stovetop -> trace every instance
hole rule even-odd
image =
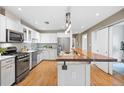
[[[15,47],[7,47],[5,53],[2,55],[13,55],[17,58],[21,58],[29,56],[29,53],[19,52],[17,52],[17,48]]]
[[[17,52],[13,52],[15,53],[6,53],[3,55],[13,55],[17,57],[17,58],[21,58],[24,57],[29,56],[29,53]]]

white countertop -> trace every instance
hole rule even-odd
[[[25,51],[28,53],[30,53],[40,51],[49,50],[54,49],[56,48],[43,48],[35,50],[31,50]]]
[[[0,56],[0,61],[10,58],[14,58],[16,56]]]

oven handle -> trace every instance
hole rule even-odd
[[[16,60],[18,61],[17,62],[29,60],[31,59],[28,57],[25,58]]]

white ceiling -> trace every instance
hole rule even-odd
[[[5,9],[11,12],[17,16],[18,16],[23,20],[29,24],[31,25],[38,30],[43,31],[55,31],[65,29],[65,14],[67,10],[67,8],[66,6],[6,6]],[[117,12],[124,7],[120,6],[72,6],[71,9],[71,14],[72,28],[72,32],[74,33],[78,33],[82,32],[86,30],[103,20]],[[49,21],[50,24],[46,24],[43,22],[48,21]],[[23,10],[22,11],[18,11],[18,9],[19,7]],[[96,16],[96,12],[97,13],[101,14],[98,16]],[[84,26],[84,28],[80,28],[83,26]]]

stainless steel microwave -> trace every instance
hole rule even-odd
[[[6,40],[7,42],[16,43],[22,43],[24,40],[24,34],[20,32],[15,31],[8,29],[6,29]]]

